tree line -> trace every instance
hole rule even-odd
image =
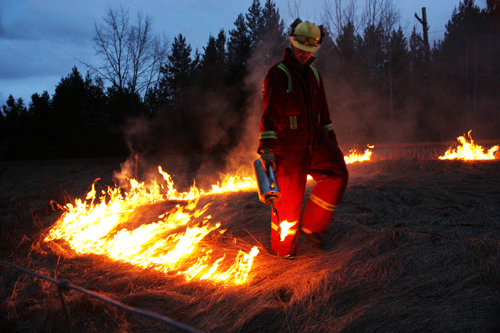
[[[131,153],[156,154],[227,154],[241,142],[251,116],[259,112],[260,85],[269,67],[281,59],[288,42],[288,28],[272,0],[253,0],[247,12],[237,16],[233,28],[210,37],[202,52],[193,49],[181,33],[169,44],[165,37],[152,34],[152,18],[140,15],[131,19],[128,11],[122,7],[108,9],[101,23],[95,26],[94,46],[102,62],[96,65],[84,64],[88,71],[84,76],[76,66],[58,83],[52,96],[46,92],[33,94],[28,105],[10,95],[0,113],[0,158],[36,158],[126,156]],[[473,0],[460,1],[447,24],[443,40],[427,46],[417,26],[406,36],[400,24],[399,13],[391,0],[366,0],[366,9],[359,16],[353,0],[342,6],[342,0],[334,0],[325,3],[323,23],[328,31],[314,64],[323,76],[335,130],[342,145],[391,142],[449,140],[473,128],[475,138],[500,138],[500,0],[487,0],[486,8],[480,9]]]

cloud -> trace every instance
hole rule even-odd
[[[0,46],[0,54],[2,54],[2,60],[0,63],[0,79],[10,79],[17,78],[22,79],[31,77],[61,74],[61,69],[66,69],[68,74],[72,67],[80,64],[73,56],[78,55],[82,57],[90,57],[94,52],[91,45],[83,46],[61,43],[56,41],[44,40],[35,41],[27,40],[4,40]]]
[[[31,96],[35,93],[42,94],[45,90],[51,95],[53,95],[55,91],[55,87],[61,80],[61,76],[46,76],[44,77],[35,77],[20,79],[0,79],[0,105],[4,105],[9,95],[13,95],[14,99],[22,98],[26,107],[28,106],[31,100]]]
[[[77,44],[85,40],[89,40],[93,27],[93,14],[88,5],[88,1],[85,1],[86,6],[84,7],[80,4],[71,3],[70,4],[55,0],[50,2],[44,1],[36,1],[17,0],[16,2],[12,1],[3,1],[0,5],[0,39],[17,40],[43,40],[45,39],[70,41]]]

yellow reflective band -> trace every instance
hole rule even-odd
[[[278,66],[278,68],[282,69],[286,74],[288,78],[288,88],[286,92],[288,93],[293,91],[293,88],[291,75],[289,71],[285,65],[281,63]]]
[[[297,116],[290,116],[290,129],[297,129]]]
[[[268,131],[260,133],[260,140],[267,139],[277,139],[277,136],[275,132],[273,131]]]
[[[297,229],[289,229],[287,235],[292,235],[297,234],[295,233],[299,230]],[[276,230],[274,231],[278,231],[280,230],[279,226],[272,222],[271,225],[272,229]]]
[[[300,230],[305,233],[309,235],[313,233],[313,232],[308,229],[304,227],[301,227]]]
[[[324,126],[322,127],[327,131],[333,130],[332,129],[332,124],[331,123]]]
[[[326,210],[333,211],[335,211],[335,207],[337,206],[329,204],[316,196],[312,194],[311,194],[309,198],[312,202],[316,203],[317,205]]]
[[[312,69],[317,81],[319,87],[320,82],[320,78],[318,70],[312,66],[309,67]]]

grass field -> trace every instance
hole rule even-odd
[[[325,238],[326,248],[320,251],[300,239],[297,259],[290,261],[269,255],[270,208],[259,201],[256,191],[207,196],[201,199],[199,204],[212,203],[207,212],[228,231],[223,234],[208,235],[203,241],[204,246],[231,256],[241,250],[248,252],[254,245],[260,248],[246,284],[234,286],[204,281],[188,281],[181,275],[140,268],[96,255],[77,255],[62,242],[42,242],[50,227],[63,213],[52,200],[61,205],[83,197],[98,176],[101,184],[113,184],[113,170],[119,171],[121,161],[111,159],[8,162],[0,162],[0,258],[39,273],[83,287],[132,306],[155,312],[206,332],[499,332],[500,325],[500,160],[476,162],[439,161],[434,150],[401,150],[386,151],[371,162],[349,165],[350,179],[348,187]],[[0,326],[3,332],[67,332],[69,329],[55,285],[0,264]],[[176,332],[165,324],[127,312],[78,292],[70,290],[65,295],[75,332]],[[150,212],[168,211],[173,206],[167,202],[152,206]]]

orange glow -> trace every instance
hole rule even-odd
[[[281,222],[280,225],[280,241],[284,241],[286,237],[287,236],[288,236],[290,228],[298,222],[289,222],[285,220],[286,221]]]
[[[471,137],[471,129],[468,133],[469,141],[465,136],[459,136],[457,139],[461,144],[454,149],[450,148],[446,151],[444,155],[438,158],[442,160],[448,159],[471,160],[491,160],[495,159],[495,153],[500,150],[498,145],[493,147],[486,152],[482,146],[476,144]]]
[[[350,150],[348,155],[344,157],[345,162],[346,164],[350,164],[356,162],[362,162],[371,160],[372,151],[369,149],[374,148],[373,144],[372,146],[368,145],[368,149],[365,150],[363,154],[357,152],[355,148]]]
[[[97,198],[94,184],[84,200],[77,199],[74,204],[66,204],[64,213],[46,236],[45,241],[65,240],[77,254],[94,254],[103,255],[113,260],[129,263],[141,268],[151,268],[165,273],[172,272],[183,275],[189,280],[194,279],[236,284],[244,283],[250,271],[255,257],[260,250],[254,246],[248,254],[240,250],[231,266],[224,262],[226,254],[216,259],[212,259],[213,250],[200,243],[210,233],[226,231],[219,229],[221,223],[212,223],[210,215],[206,214],[210,204],[200,209],[196,207],[199,199],[203,195],[233,191],[252,190],[256,189],[256,183],[250,178],[236,177],[228,177],[220,184],[213,186],[212,191],[204,192],[193,185],[188,192],[177,192],[171,177],[159,167],[158,170],[167,184],[166,188],[155,182],[148,186],[133,179],[129,180],[130,189],[126,192],[119,187],[109,188]],[[174,208],[170,207],[168,212],[161,214],[154,223],[144,224],[130,230],[123,225],[133,223],[132,213],[139,207],[173,200],[180,202]]]

